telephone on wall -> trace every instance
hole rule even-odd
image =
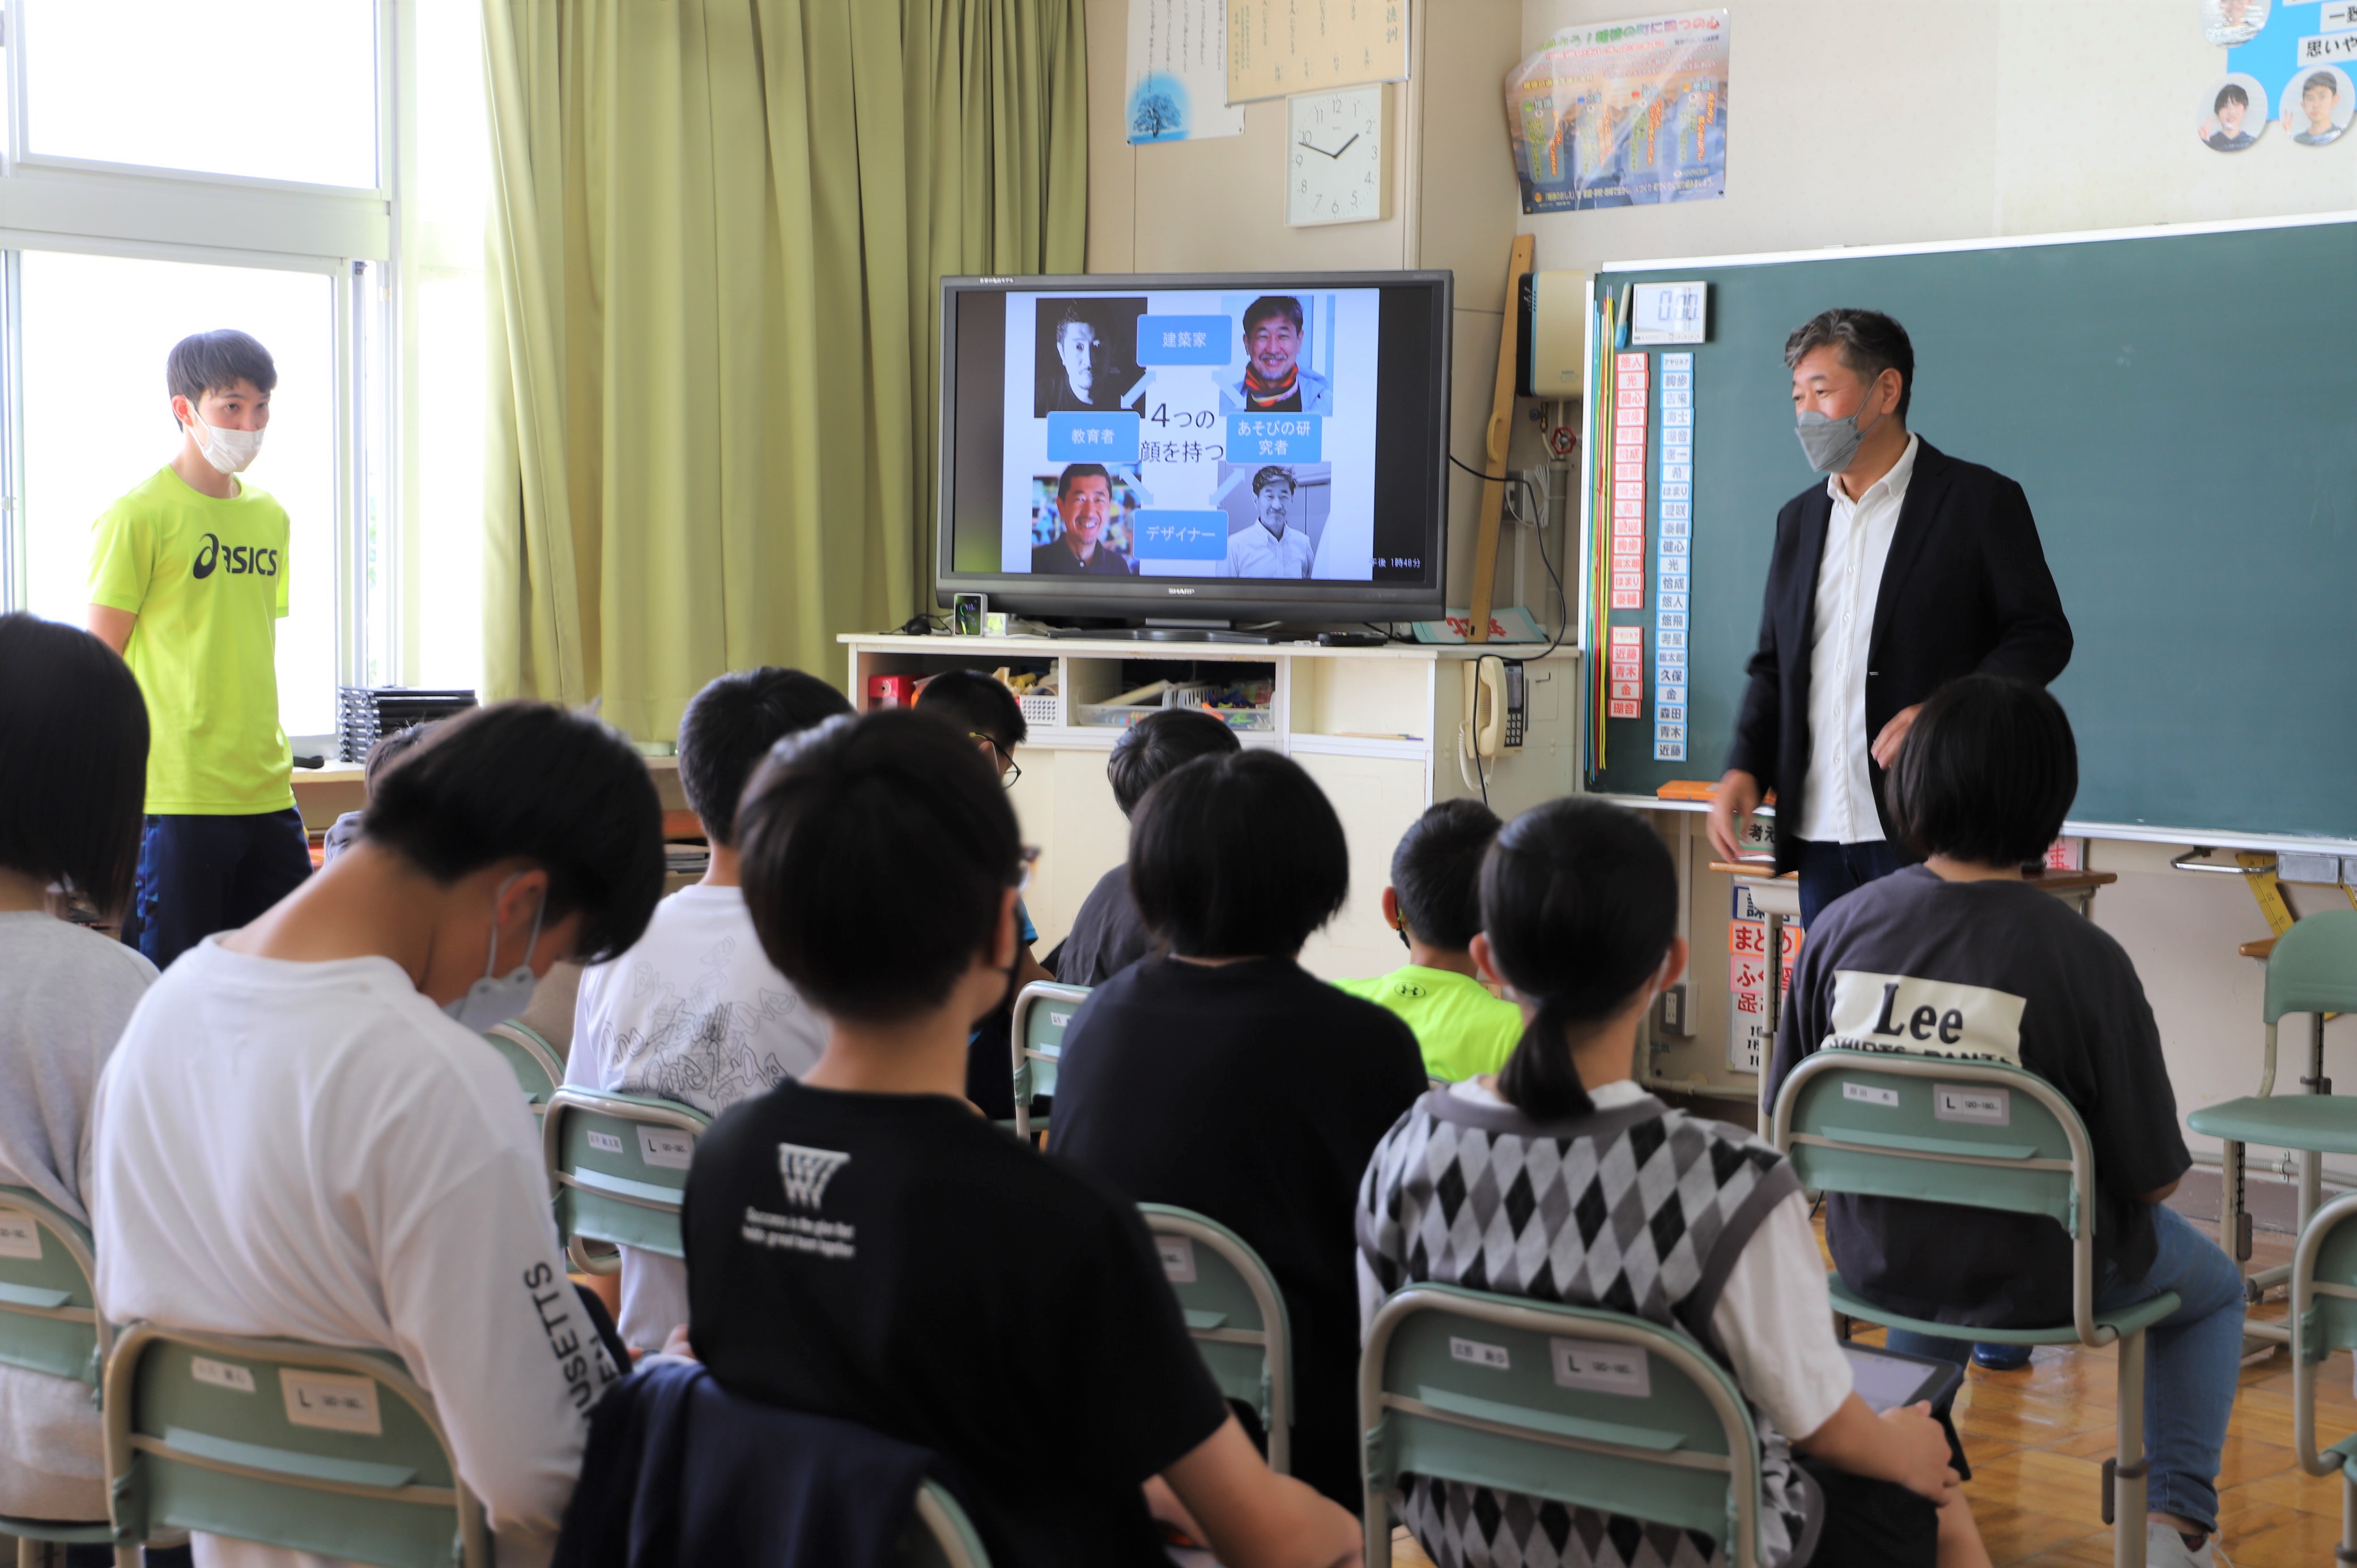
[[[1523,744],[1527,716],[1525,675],[1523,661],[1486,655],[1462,663],[1465,718],[1460,725],[1460,764],[1468,758],[1496,759],[1502,751],[1520,750]]]

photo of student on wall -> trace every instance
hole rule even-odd
[[[1142,380],[1135,358],[1136,321],[1148,304],[1144,298],[1093,297],[1086,299],[1042,299],[1038,313],[1033,418],[1043,418],[1051,412],[1108,411],[1121,408]]]
[[[2339,139],[2347,130],[2353,113],[2357,113],[2357,92],[2352,92],[2351,79],[2339,68],[2328,67],[2320,69],[2302,69],[2281,94],[2283,127],[2296,144],[2305,146],[2323,146]]]
[[[1052,480],[1043,476],[1039,482],[1042,489],[1052,481],[1054,492],[1051,505],[1036,514],[1035,540],[1041,527],[1052,523],[1053,533],[1031,548],[1030,569],[1036,575],[1131,575],[1136,570],[1128,551],[1127,507],[1114,496],[1114,479],[1105,466],[1092,461],[1067,465]]]
[[[2255,80],[2237,73],[2225,78],[2213,91],[2210,111],[2198,124],[2197,134],[2212,150],[2238,151],[2253,145],[2264,131],[2267,117],[2267,101],[2265,90]],[[2245,129],[2246,123],[2256,129]]]

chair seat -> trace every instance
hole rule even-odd
[[[0,1515],[0,1537],[14,1537],[21,1540],[66,1544],[107,1544],[113,1541],[113,1526],[105,1520],[89,1523],[12,1518]]]
[[[1828,1287],[1835,1311],[1888,1327],[1937,1337],[1975,1342],[2029,1345],[2079,1343],[2078,1332],[2070,1323],[2049,1328],[1996,1328],[1916,1319],[1893,1312],[1862,1297],[1843,1282],[1837,1273],[1828,1273]],[[2153,1298],[2115,1311],[2095,1313],[2095,1326],[2114,1337],[2141,1330],[2174,1312],[2180,1304],[2175,1293],[2164,1293]]]
[[[2191,1111],[2187,1119],[2193,1131],[2225,1141],[2335,1154],[2357,1154],[2357,1096],[2289,1094],[2239,1099]]]

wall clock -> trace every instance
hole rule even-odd
[[[1378,220],[1389,216],[1391,124],[1388,84],[1373,83],[1296,95],[1287,100],[1288,124],[1285,217],[1291,226],[1311,226]]]

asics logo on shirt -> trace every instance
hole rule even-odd
[[[792,1204],[813,1210],[819,1208],[831,1179],[851,1159],[849,1154],[781,1143],[778,1147],[786,1198]]]
[[[199,580],[209,578],[219,566],[231,575],[254,575],[274,576],[278,571],[282,552],[259,546],[223,546],[217,534],[206,532],[192,566],[192,576]]]

